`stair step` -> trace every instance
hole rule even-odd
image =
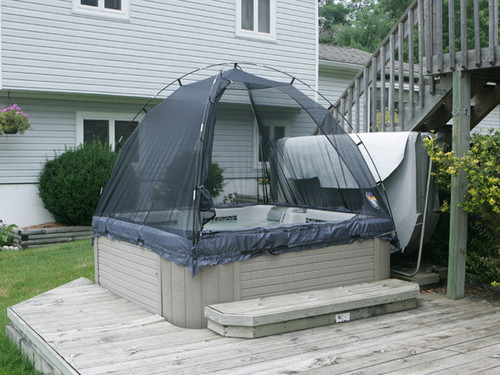
[[[205,316],[207,320],[207,327],[220,335],[230,337],[253,338],[332,324],[415,308],[419,292],[419,284],[396,279],[387,279],[378,281],[325,289],[225,303],[210,305],[205,308]]]
[[[409,276],[399,275],[393,275],[393,277],[403,280],[416,283],[420,286],[425,286],[429,285],[438,284],[440,281],[440,276],[438,273],[426,272],[419,272],[415,275],[410,277]]]

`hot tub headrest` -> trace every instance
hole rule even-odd
[[[281,207],[273,206],[268,213],[267,218],[268,221],[270,221],[282,223],[287,210],[287,207]]]

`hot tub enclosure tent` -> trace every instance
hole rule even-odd
[[[117,239],[148,248],[164,258],[189,268],[193,275],[205,266],[244,260],[255,256],[344,244],[363,239],[378,237],[397,243],[393,221],[380,185],[375,181],[360,151],[363,146],[361,140],[355,142],[342,128],[328,110],[294,87],[295,79],[281,82],[259,77],[244,71],[235,63],[233,68],[196,82],[182,85],[146,115],[124,145],[100,201],[93,220],[94,235]],[[231,102],[247,108],[258,131],[259,160],[253,162],[255,175],[249,180],[258,188],[252,203],[232,203],[217,207],[205,186],[212,159],[218,103]],[[207,224],[221,216],[235,219],[235,215],[222,215],[223,207],[237,209],[243,207],[265,207],[263,222],[223,229]],[[299,126],[315,137],[281,137],[268,131],[272,126],[269,115],[275,108],[294,114],[285,118],[289,126]],[[307,219],[307,210],[323,213],[334,211],[345,218],[323,216],[319,219]],[[283,220],[286,215],[299,219]]]

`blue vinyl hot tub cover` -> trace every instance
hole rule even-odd
[[[204,266],[243,260],[258,255],[308,249],[353,242],[361,239],[379,237],[396,242],[393,221],[383,193],[373,177],[359,149],[362,143],[356,144],[342,128],[329,111],[294,87],[293,82],[279,82],[255,76],[235,67],[207,79],[181,86],[146,115],[124,145],[104,191],[93,219],[94,236],[106,236],[149,248],[164,258],[189,268],[194,275]],[[216,108],[221,98],[230,92],[245,96],[258,130],[261,151],[268,155],[266,166],[270,192],[263,197],[265,204],[305,208],[312,208],[354,213],[351,219],[340,222],[320,222],[266,226],[241,230],[209,231],[202,227],[215,217],[215,204],[205,185],[211,164],[216,122]],[[292,138],[272,139],[267,130],[270,110],[275,107],[288,108],[306,118],[314,135],[301,140]]]

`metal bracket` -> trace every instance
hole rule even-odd
[[[471,116],[470,115],[471,112],[469,108],[463,108],[463,115],[467,116]],[[457,116],[461,114],[459,109],[456,109],[456,108],[452,110],[452,116]]]

